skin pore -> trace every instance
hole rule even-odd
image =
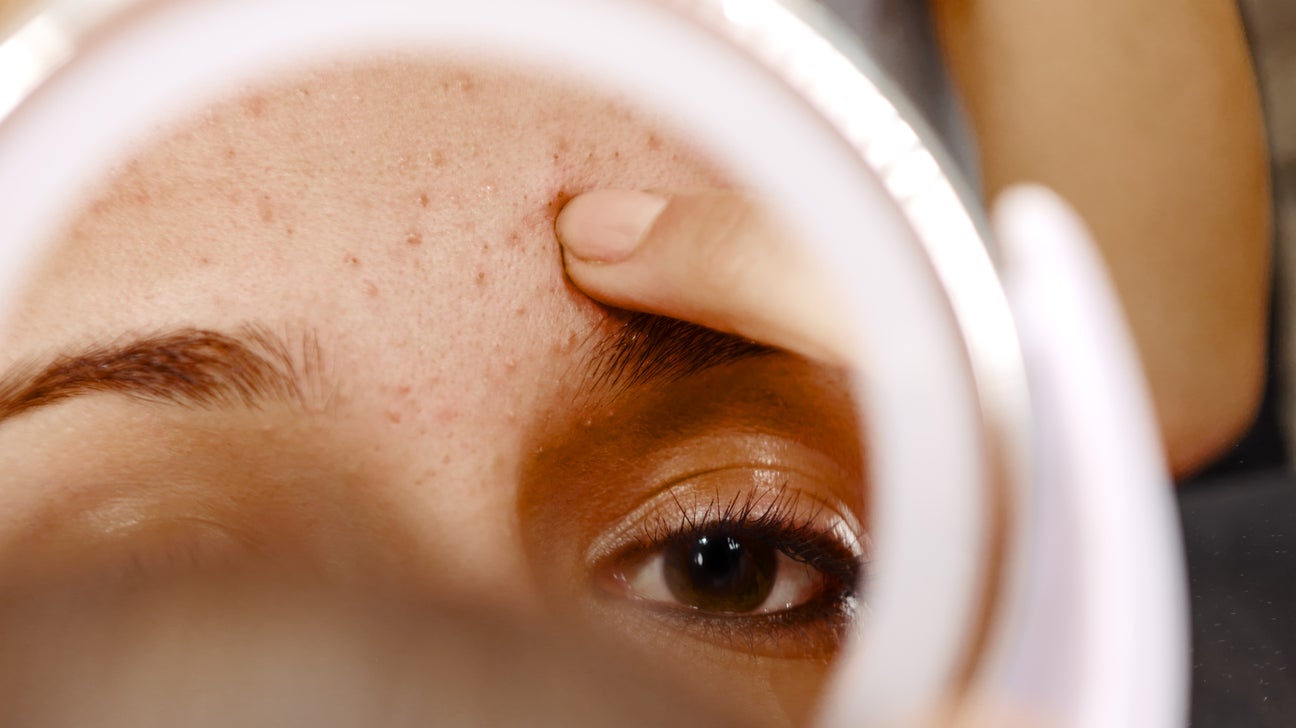
[[[392,59],[316,70],[249,90],[164,132],[114,173],[50,255],[0,339],[0,594],[0,634],[19,629],[29,601],[155,592],[160,584],[252,566],[311,576],[346,591],[392,593],[412,603],[458,604],[519,620],[560,621],[615,644],[718,705],[744,725],[804,723],[858,606],[854,587],[868,560],[860,437],[845,373],[740,340],[671,321],[613,311],[584,298],[565,281],[553,229],[556,213],[570,196],[590,189],[720,187],[729,180],[666,129],[598,96],[548,78],[461,64]],[[764,577],[700,586],[685,568],[702,541],[734,548]]]

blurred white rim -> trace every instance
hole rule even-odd
[[[580,77],[689,128],[697,143],[779,206],[842,293],[845,310],[830,314],[855,316],[867,356],[860,379],[869,443],[876,559],[869,587],[869,619],[843,661],[825,716],[827,724],[887,723],[922,713],[969,682],[976,650],[987,639],[987,605],[1003,578],[998,565],[1004,510],[1026,493],[1027,398],[1015,331],[988,253],[966,208],[920,134],[870,78],[878,73],[855,48],[850,59],[786,6],[772,0],[476,0],[472,3],[387,0],[88,0],[59,4],[36,17],[0,47],[0,196],[10,207],[0,218],[0,306],[5,303],[34,251],[58,232],[92,184],[151,129],[231,90],[315,62],[393,52],[472,56],[511,61]]]

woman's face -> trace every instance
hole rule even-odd
[[[865,561],[863,462],[846,375],[780,352],[672,321],[608,310],[585,298],[565,281],[552,228],[556,212],[571,195],[596,187],[725,186],[730,181],[668,130],[601,98],[550,79],[474,66],[390,60],[312,72],[242,94],[155,136],[94,195],[40,271],[0,341],[0,574],[15,593],[64,588],[110,590],[251,562],[319,575],[332,583],[399,590],[413,599],[466,604],[527,618],[560,617],[631,646],[634,654],[678,675],[752,724],[802,722],[857,610],[855,585]]]

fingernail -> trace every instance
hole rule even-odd
[[[572,199],[559,214],[555,226],[559,240],[572,255],[586,261],[609,263],[619,262],[629,257],[644,238],[668,202],[667,198],[646,192],[619,190],[598,190],[580,195]]]

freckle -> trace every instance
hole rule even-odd
[[[421,233],[417,231],[412,231],[406,234],[405,241],[407,245],[414,246],[420,246],[423,242],[423,237]]]
[[[433,159],[433,163],[434,167],[440,168],[446,166],[446,158],[443,152],[437,151],[434,155]]]
[[[487,243],[483,243],[480,249],[484,252],[488,252],[490,249],[490,245]]]
[[[419,207],[426,208],[430,205],[430,200],[429,195],[425,192],[419,194],[418,201]]]
[[[395,410],[388,410],[386,413],[386,417],[391,423],[395,424],[399,424],[402,420],[402,415],[399,411]]]
[[[364,288],[365,295],[370,298],[376,298],[379,294],[379,290],[375,283],[371,281],[365,281]]]
[[[521,233],[517,231],[513,231],[508,238],[508,243],[513,247],[517,247],[521,245],[522,239]]]
[[[526,311],[526,307],[520,306],[514,310],[514,315],[519,317],[525,315]]]
[[[478,286],[484,285],[486,280],[486,274],[484,270],[479,270],[476,275],[476,282]]]
[[[270,223],[274,221],[275,213],[271,202],[268,195],[261,195],[258,199],[257,206],[259,216],[263,223]]]
[[[344,263],[354,266],[358,266],[360,264],[360,260],[357,256],[350,254],[346,254],[343,259]]]
[[[292,237],[295,235],[295,228],[291,225],[285,225],[284,231],[287,236]]]
[[[647,141],[647,148],[652,151],[659,151],[662,147],[661,139],[655,134],[649,134]]]
[[[443,456],[441,463],[443,465],[450,465],[451,458],[449,454]]]
[[[224,151],[224,158],[228,160],[232,160],[236,158],[237,154],[234,147],[227,147]]]
[[[617,150],[613,152],[613,158],[616,159],[620,159],[621,155],[621,151]]]

